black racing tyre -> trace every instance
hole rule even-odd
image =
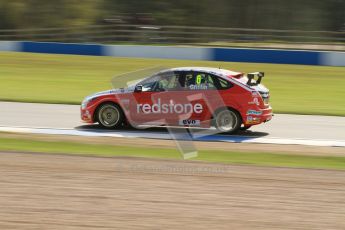
[[[118,105],[111,103],[105,103],[100,106],[97,110],[96,117],[97,115],[97,120],[100,125],[105,128],[111,129],[115,128],[119,128],[123,123],[124,119],[124,115],[122,109]]]
[[[230,109],[222,109],[215,114],[214,121],[215,126],[219,132],[232,134],[233,133],[237,132],[241,126],[242,122],[242,121],[241,117],[237,111]]]

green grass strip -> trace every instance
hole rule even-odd
[[[117,146],[98,144],[86,144],[71,142],[46,141],[10,138],[0,138],[0,151],[36,152],[43,153],[61,153],[87,155],[111,157],[112,156],[147,157],[148,158],[173,159],[179,159],[183,160],[179,152],[173,149],[145,148],[122,146]],[[265,166],[284,167],[310,168],[325,169],[332,169],[345,170],[345,157],[323,156],[312,156],[285,154],[276,153],[254,152],[216,151],[204,150],[198,152],[198,157],[190,160],[197,160],[209,162],[232,164],[239,164]]]

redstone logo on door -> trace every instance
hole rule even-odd
[[[194,104],[194,105],[190,103],[185,104],[181,104],[177,103],[177,104],[172,103],[166,104],[168,103],[161,103],[161,99],[158,99],[157,103],[155,103],[151,105],[146,103],[144,104],[138,104],[137,107],[137,113],[140,113],[141,111],[146,114],[154,113],[155,114],[174,114],[172,113],[179,114],[183,114],[194,113],[199,114],[203,112],[203,108],[202,104],[198,103]]]

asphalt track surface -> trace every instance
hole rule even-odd
[[[131,158],[103,158],[61,155],[1,152],[0,160],[0,229],[176,229],[323,229],[345,229],[345,171],[323,170],[244,166],[199,163],[190,161],[166,161]]]
[[[138,130],[133,129],[127,130],[115,130],[111,131],[99,129],[98,126],[91,125],[86,125],[80,121],[79,105],[46,104],[24,103],[0,102],[0,131],[2,127],[6,131],[7,127],[45,128],[72,131],[87,131],[87,135],[120,135],[120,137],[131,137],[170,138],[169,134],[166,129],[160,129]],[[213,140],[211,136],[205,139],[205,141],[212,141],[220,139],[229,140],[236,139],[244,137],[249,140],[257,138],[260,144],[260,141],[280,139],[288,140],[292,139],[297,140],[310,140],[317,145],[318,141],[338,141],[340,146],[345,147],[345,117],[325,116],[293,115],[283,114],[276,114],[270,122],[252,127],[249,131],[242,132],[240,136],[224,135],[219,135]]]

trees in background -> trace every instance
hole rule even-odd
[[[53,1],[41,0],[0,0],[0,29],[38,28],[53,27],[64,27],[99,24],[108,19],[116,18],[120,23],[140,23],[140,14],[145,19],[141,23],[150,23],[158,25],[180,25],[247,28],[313,30],[324,30],[337,31],[344,29],[345,17],[345,0],[273,0],[178,0],[85,0],[81,1],[75,0],[57,0]]]

